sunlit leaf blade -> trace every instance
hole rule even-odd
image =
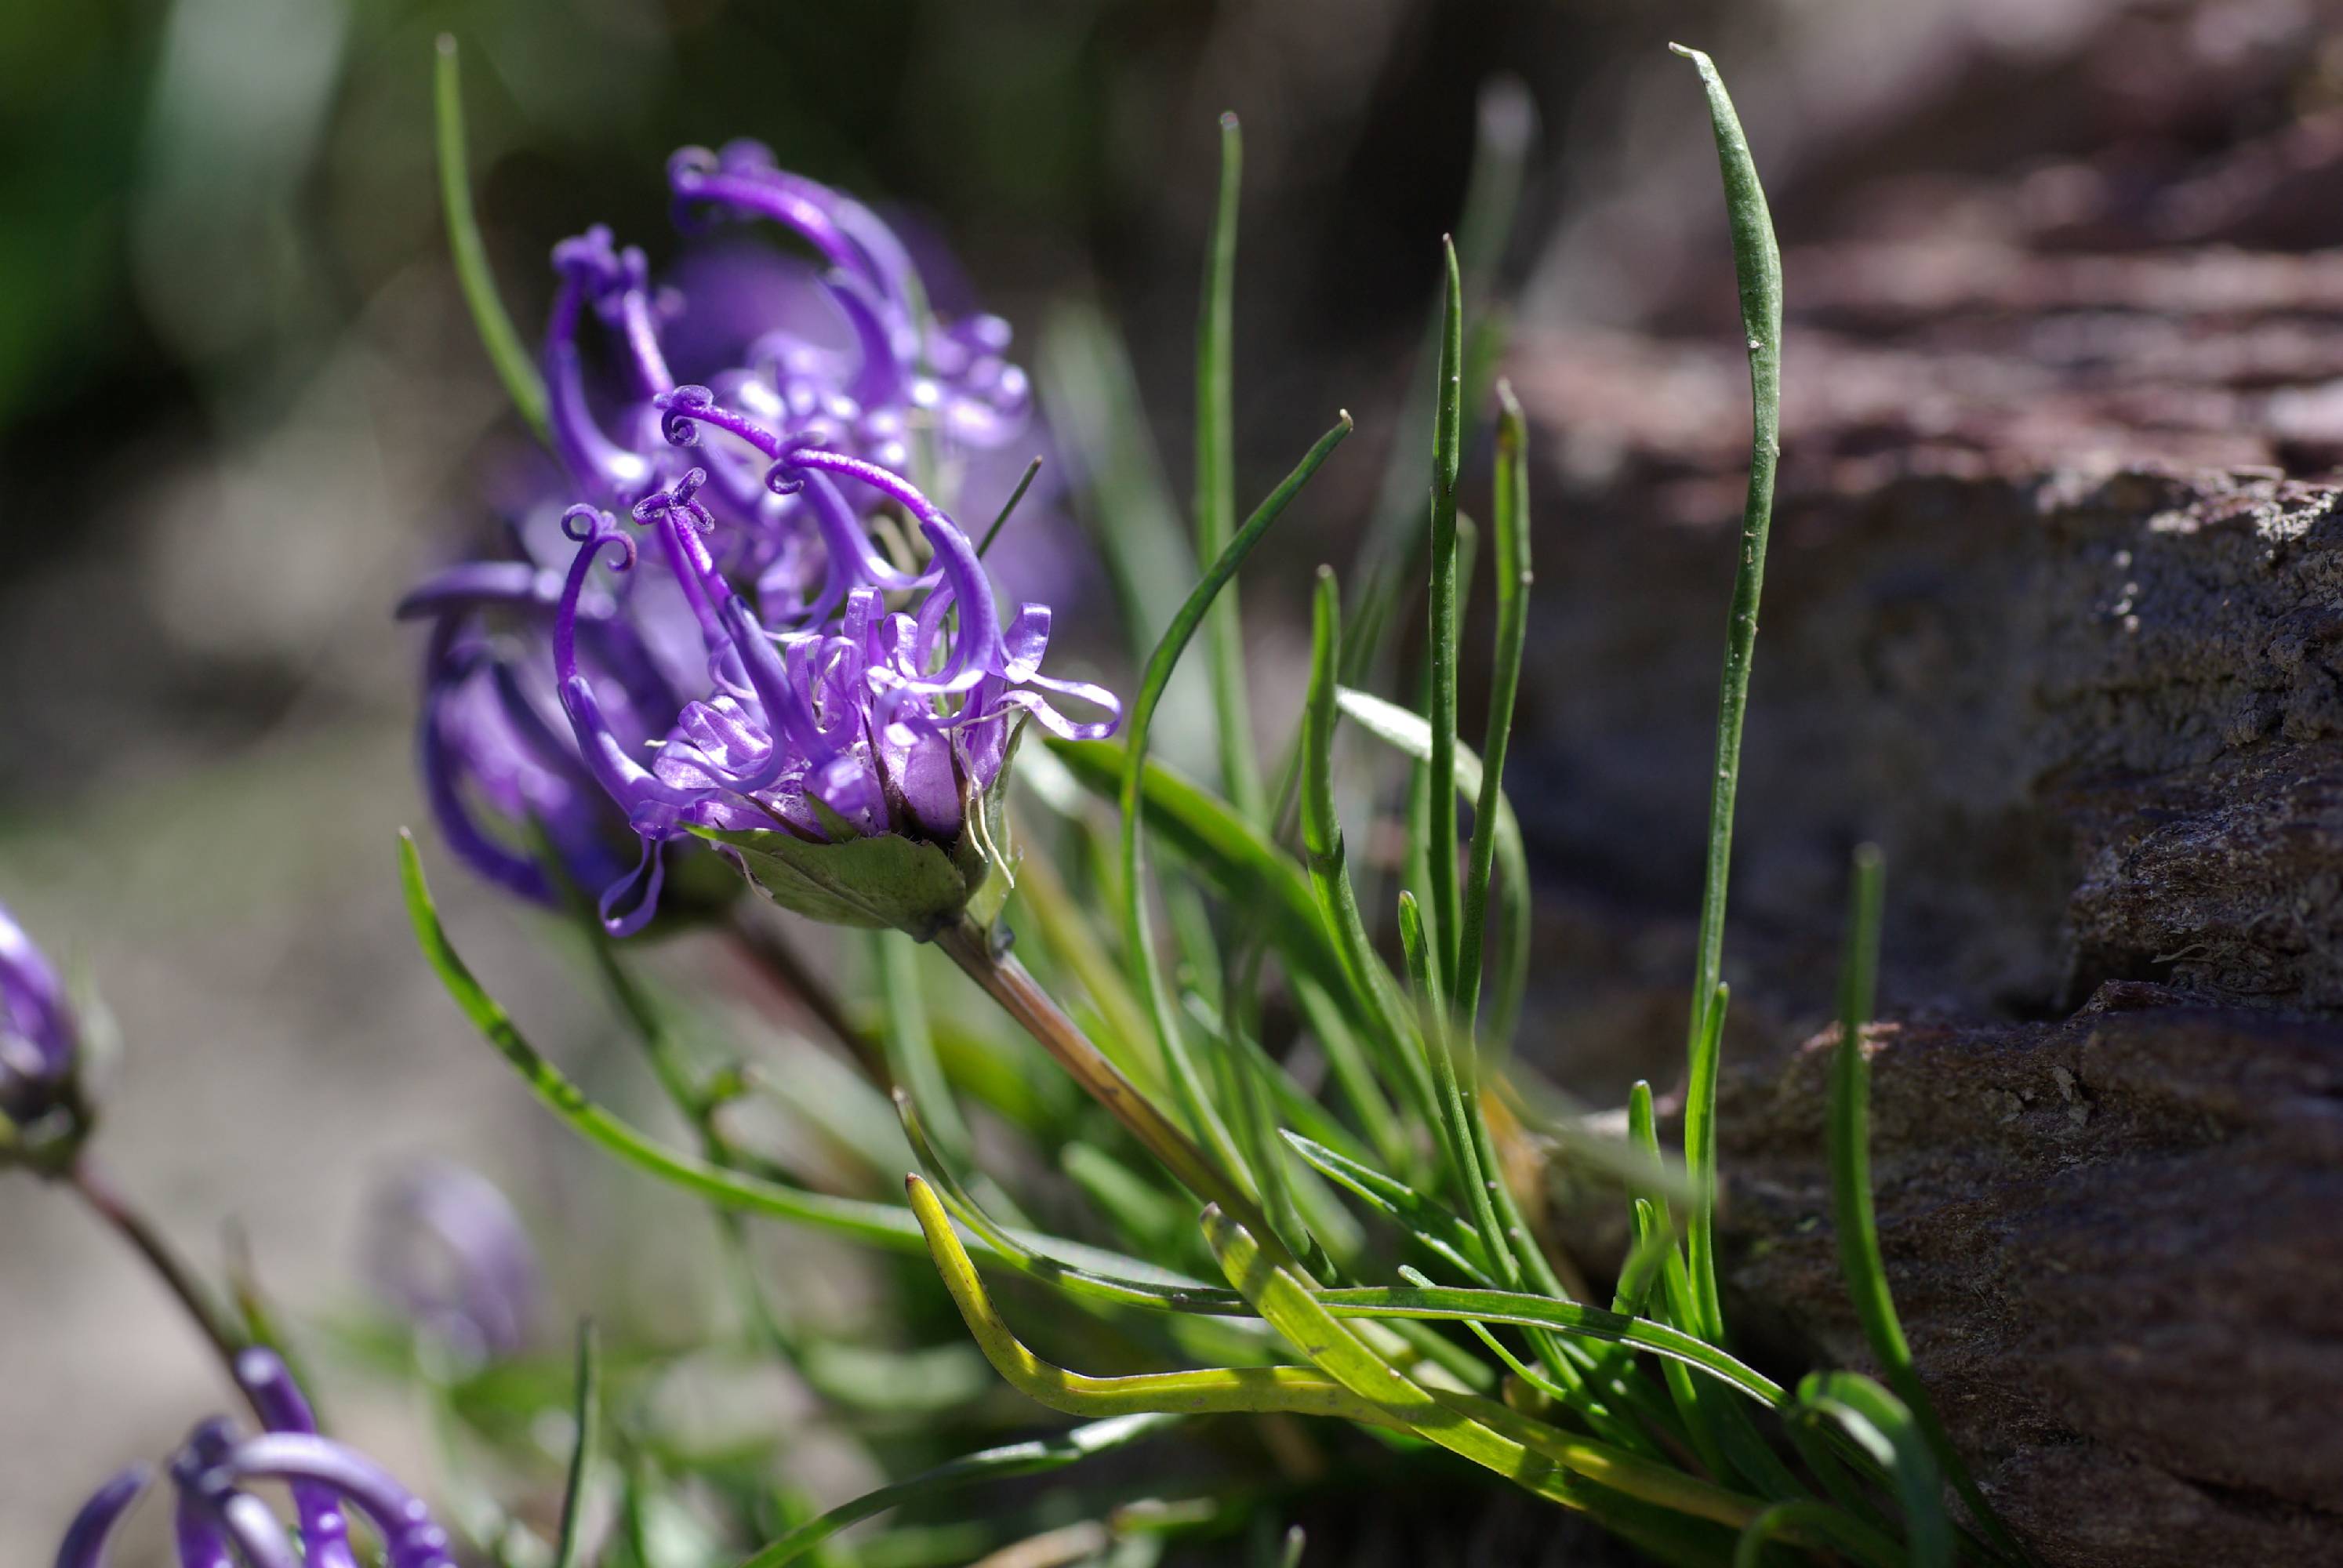
[[[484,347],[514,407],[541,441],[549,441],[548,397],[543,378],[514,327],[498,292],[472,205],[462,101],[458,43],[452,35],[441,34],[436,42],[435,128],[440,187],[450,250],[461,288]]]
[[[1244,1228],[1216,1211],[1206,1211],[1206,1234],[1226,1276],[1280,1332],[1360,1399],[1431,1441],[1558,1503],[1595,1513],[1634,1540],[1638,1528],[1615,1517],[1609,1493],[1739,1529],[1759,1511],[1753,1501],[1598,1442],[1573,1437],[1488,1399],[1420,1384],[1392,1366],[1327,1311],[1290,1269],[1269,1259]]]
[[[967,1325],[989,1361],[1011,1386],[1048,1407],[1076,1415],[1101,1416],[1158,1411],[1186,1414],[1285,1412],[1341,1418],[1376,1426],[1399,1424],[1314,1369],[1289,1366],[1253,1366],[1101,1378],[1075,1372],[1041,1360],[1019,1340],[993,1306],[940,1200],[916,1174],[905,1181],[910,1202],[927,1237],[932,1258]]]
[[[1688,1043],[1690,1060],[1684,1129],[1686,1164],[1694,1188],[1687,1231],[1687,1262],[1704,1332],[1721,1339],[1723,1329],[1714,1253],[1713,1213],[1716,1172],[1715,1115],[1719,1061],[1716,1034],[1705,1028],[1707,1011],[1719,984],[1740,752],[1770,528],[1778,453],[1782,315],[1781,263],[1772,223],[1752,155],[1721,77],[1706,55],[1672,45],[1671,48],[1694,62],[1705,89],[1726,198],[1753,387],[1753,430],[1750,473],[1742,525],[1720,693],[1707,851]]]
[[[1698,1370],[1769,1408],[1779,1405],[1785,1396],[1780,1385],[1719,1349],[1666,1324],[1524,1292],[1463,1288],[1347,1287],[1316,1292],[1315,1298],[1338,1317],[1407,1317],[1481,1322],[1546,1329],[1594,1341],[1630,1345]]]

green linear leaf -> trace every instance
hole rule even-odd
[[[581,1568],[585,1552],[584,1518],[586,1503],[585,1490],[598,1462],[600,1447],[599,1393],[600,1371],[598,1335],[591,1319],[579,1322],[574,1404],[575,1442],[566,1479],[558,1547],[553,1568]]]
[[[1840,1040],[1832,1064],[1828,1141],[1835,1226],[1843,1275],[1867,1342],[1890,1386],[1908,1412],[1936,1462],[1955,1485],[1978,1527],[1996,1547],[2023,1562],[2028,1560],[2024,1547],[2000,1521],[1962,1460],[1919,1377],[1893,1300],[1877,1231],[1869,1155],[1869,1066],[1862,1044],[1864,1024],[1875,1015],[1885,872],[1878,849],[1865,844],[1855,851],[1840,1000]]]
[[[1714,1339],[1724,1333],[1714,1255],[1713,1214],[1716,1173],[1715,1112],[1719,1065],[1718,1034],[1704,1026],[1720,981],[1732,837],[1743,732],[1771,521],[1778,446],[1783,288],[1779,251],[1755,164],[1721,77],[1707,55],[1671,44],[1671,49],[1694,62],[1705,90],[1726,198],[1753,388],[1752,454],[1720,691],[1707,853],[1688,1039],[1689,1070],[1683,1139],[1694,1193],[1687,1231],[1688,1267],[1704,1331]]]
[[[1467,1222],[1400,1181],[1351,1159],[1289,1129],[1281,1134],[1308,1165],[1378,1211],[1392,1219],[1432,1252],[1472,1278],[1485,1282],[1492,1278],[1481,1238]]]
[[[1352,429],[1350,417],[1346,412],[1258,507],[1181,605],[1149,659],[1125,719],[1121,779],[1117,799],[1121,818],[1120,868],[1124,958],[1152,1023],[1174,1090],[1216,1157],[1232,1171],[1244,1172],[1241,1153],[1218,1117],[1184,1040],[1157,961],[1149,917],[1143,848],[1145,825],[1148,737],[1155,711],[1188,644],[1222,591],[1295,497]]]
[[[1226,549],[1235,522],[1234,431],[1232,353],[1234,276],[1242,173],[1242,131],[1233,113],[1220,116],[1221,156],[1220,186],[1204,276],[1197,333],[1194,502],[1196,549],[1201,559],[1214,560]],[[1252,738],[1238,588],[1233,581],[1223,587],[1207,618],[1206,632],[1223,794],[1242,819],[1259,826],[1268,814]]]
[[[1460,473],[1462,443],[1463,286],[1453,242],[1443,238],[1446,282],[1431,493],[1428,673],[1431,742],[1428,761],[1432,807],[1427,850],[1431,875],[1426,928],[1431,975],[1443,999],[1458,995],[1460,926],[1455,779],[1458,638],[1458,527],[1456,488]]]
[[[810,1192],[725,1170],[659,1145],[590,1101],[576,1084],[539,1053],[477,980],[452,944],[433,904],[412,835],[402,829],[400,836],[401,875],[409,918],[420,949],[454,1001],[546,1105],[588,1141],[663,1181],[733,1207],[826,1230],[902,1252],[924,1250],[917,1222],[901,1208]]]
[[[1545,1328],[1589,1339],[1634,1346],[1705,1372],[1768,1408],[1779,1406],[1785,1397],[1780,1385],[1713,1345],[1663,1323],[1523,1292],[1458,1288],[1355,1287],[1317,1291],[1316,1298],[1340,1317],[1413,1317],[1505,1323],[1528,1328]]]
[[[543,378],[514,327],[498,292],[471,201],[462,102],[458,44],[452,35],[441,34],[436,42],[435,92],[436,144],[443,207],[451,254],[460,286],[482,344],[514,407],[541,441],[549,443],[548,397]]]
[[[958,1458],[903,1481],[882,1486],[805,1522],[742,1562],[739,1568],[781,1568],[849,1526],[892,1508],[994,1481],[1049,1473],[1163,1433],[1179,1426],[1185,1418],[1170,1412],[1141,1412],[1095,1422],[1052,1436],[1003,1445]]]
[[[1493,568],[1497,609],[1488,710],[1460,938],[1456,1011],[1468,1023],[1477,1020],[1489,888],[1501,833],[1497,824],[1510,816],[1501,787],[1526,636],[1531,561],[1526,419],[1509,385],[1498,382],[1500,407],[1494,483]],[[1501,1043],[1509,1040],[1525,978],[1529,929],[1526,890],[1519,888],[1522,852],[1515,822],[1504,934],[1499,953],[1498,1001],[1485,1039]]]
[[[1846,1371],[1809,1373],[1798,1385],[1796,1404],[1834,1421],[1871,1460],[1893,1476],[1907,1528],[1910,1568],[1952,1568],[1956,1537],[1942,1499],[1943,1477],[1910,1410],[1883,1386],[1863,1375]]]
[[[1145,806],[1157,834],[1184,860],[1204,873],[1226,899],[1252,910],[1284,958],[1335,995],[1348,996],[1350,981],[1299,867],[1242,820],[1229,807],[1166,762],[1150,758],[1142,775]],[[1111,798],[1128,768],[1126,748],[1119,741],[1067,741],[1051,739],[1047,747],[1086,788]]]

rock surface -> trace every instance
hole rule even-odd
[[[1783,476],[1748,729],[1726,974],[1735,988],[1721,1116],[1729,1308],[1745,1349],[1780,1363],[1868,1364],[1836,1271],[1822,1148],[1829,1017],[1848,849],[1868,838],[1888,852],[1889,912],[1875,1073],[1875,1158],[1888,1271],[1923,1372],[1987,1490],[2046,1562],[2066,1568],[2193,1568],[2343,1563],[2343,117],[2286,49],[2315,36],[2316,7],[2262,8],[2272,32],[2211,59],[2247,6],[2125,5],[2064,64],[1976,53],[1939,63],[1944,96],[1874,106],[1872,121],[1799,142],[1774,186],[1789,282]],[[1551,314],[1519,343],[1511,370],[1551,461],[1540,478],[1536,626],[1513,789],[1545,885],[1537,1004],[1558,1070],[1594,1094],[1679,1081],[1717,676],[1747,439],[1746,375],[1724,270],[1652,284],[1626,319]],[[1880,177],[1925,145],[1938,165],[1926,176]]]

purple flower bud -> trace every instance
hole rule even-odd
[[[357,1568],[345,1518],[350,1507],[365,1514],[386,1543],[385,1568],[453,1568],[447,1534],[431,1518],[426,1506],[376,1464],[354,1450],[316,1435],[307,1404],[277,1358],[266,1351],[249,1351],[238,1359],[237,1374],[276,1430],[248,1437],[225,1418],[199,1422],[168,1466],[176,1494],[174,1533],[178,1568]],[[112,1478],[85,1503],[69,1527],[56,1559],[57,1568],[104,1568],[106,1542],[148,1480],[147,1467],[136,1466]],[[266,1503],[246,1489],[255,1482],[285,1483],[293,1494],[301,1527],[299,1548]]]
[[[399,1176],[374,1204],[368,1231],[367,1271],[377,1289],[424,1332],[468,1365],[510,1357],[526,1348],[536,1322],[542,1292],[535,1250],[517,1213],[497,1186],[463,1166],[437,1161],[417,1165]]]
[[[79,1041],[69,1006],[55,970],[5,910],[0,905],[0,1118],[25,1128],[69,1103]]]

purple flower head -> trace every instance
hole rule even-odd
[[[592,684],[565,653],[584,614],[582,593],[595,560],[633,569],[639,543],[606,513],[573,508],[571,535],[579,542],[556,621],[557,672],[579,747],[642,838],[653,867],[662,843],[697,829],[777,831],[813,844],[884,833],[950,847],[960,839],[971,799],[993,785],[1007,754],[1012,720],[1025,713],[1063,738],[1100,739],[1119,722],[1120,703],[1102,688],[1040,675],[1051,626],[1048,608],[1028,603],[1004,626],[976,549],[954,520],[906,479],[864,457],[822,447],[818,437],[777,431],[718,400],[709,388],[688,385],[654,399],[669,442],[693,450],[717,431],[767,460],[766,488],[807,498],[825,528],[826,568],[809,612],[793,601],[773,625],[720,568],[708,545],[717,522],[702,498],[709,473],[697,466],[631,508],[632,521],[651,538],[699,618],[707,657],[705,680],[647,763],[632,754],[601,713]],[[879,494],[913,521],[930,555],[917,573],[888,559],[842,496],[846,486]],[[1050,695],[1073,696],[1101,711],[1082,721],[1060,714]]]
[[[426,1334],[466,1365],[509,1357],[527,1348],[536,1322],[542,1289],[536,1252],[520,1220],[501,1191],[485,1178],[461,1166],[436,1161],[414,1166],[391,1184],[375,1207],[368,1233],[367,1270],[377,1290]]]
[[[56,972],[4,907],[0,905],[0,1120],[25,1129],[60,1110],[72,1111],[79,1040],[70,1007]]]
[[[775,166],[764,148],[747,142],[677,153],[668,170],[679,224],[769,220],[797,236],[819,257],[819,315],[749,294],[746,271],[689,297],[655,283],[645,256],[598,226],[555,247],[558,286],[543,351],[553,444],[580,503],[561,517],[570,558],[557,576],[553,552],[458,568],[411,595],[406,612],[435,617],[423,723],[425,779],[451,843],[489,878],[527,897],[546,897],[545,875],[490,823],[539,820],[573,876],[599,888],[603,921],[622,935],[651,920],[666,881],[665,846],[699,829],[775,829],[816,843],[880,832],[950,845],[960,838],[968,799],[998,778],[1014,715],[1029,711],[1060,734],[1102,735],[1115,723],[1115,700],[1098,689],[1040,677],[1049,611],[1030,604],[1004,628],[966,534],[900,475],[919,454],[946,473],[1017,437],[1031,416],[1031,386],[1007,357],[1008,325],[980,313],[940,322],[905,247],[868,207]],[[889,508],[908,516],[926,565],[898,559],[873,528]],[[1062,719],[1041,692],[1078,695],[1105,709],[1099,723]],[[729,359],[678,380],[669,335],[698,355]],[[608,858],[614,818],[639,841],[631,870]],[[615,376],[588,374],[588,329],[603,338]]]
[[[254,1568],[357,1568],[349,1541],[348,1514],[353,1510],[366,1518],[384,1542],[384,1568],[454,1568],[447,1537],[423,1503],[371,1460],[317,1433],[308,1405],[277,1355],[253,1349],[239,1356],[236,1372],[269,1430],[248,1436],[229,1421],[216,1418],[198,1424],[168,1466],[175,1493],[174,1531],[179,1568],[228,1568],[238,1561]],[[146,1466],[136,1466],[113,1477],[86,1503],[69,1527],[56,1556],[56,1568],[103,1568],[108,1539],[150,1479]],[[270,1507],[248,1489],[263,1481],[288,1487],[299,1526],[298,1545]]]

